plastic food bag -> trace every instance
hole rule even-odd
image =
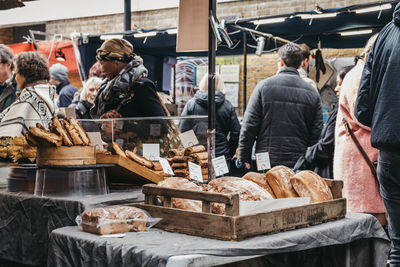
[[[136,207],[126,206],[108,206],[110,207],[98,208],[84,211],[80,216],[77,216],[76,220],[77,224],[81,226],[84,231],[102,235],[109,234],[122,233],[132,231],[144,231],[150,228],[160,221],[162,218],[153,218],[145,211]]]

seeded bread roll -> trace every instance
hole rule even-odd
[[[57,117],[53,117],[52,120],[53,127],[55,132],[62,137],[63,143],[64,145],[69,146],[73,146],[73,143],[69,135],[62,125],[60,121],[59,121]]]
[[[332,200],[333,198],[331,191],[329,187],[326,183],[324,179],[314,172],[307,170],[298,173],[291,178],[290,181],[296,191],[300,197],[311,197],[311,203]]]
[[[278,198],[285,198],[298,197],[298,195],[294,189],[290,182],[290,178],[294,176],[295,174],[290,168],[283,166],[275,166],[266,173],[266,175],[267,181],[274,193],[277,199]]]
[[[126,150],[125,153],[128,158],[138,163],[143,166],[147,167],[148,168],[152,168],[153,166],[153,162],[148,160],[147,159],[132,152],[133,151]]]
[[[269,185],[267,181],[266,175],[264,174],[259,173],[255,172],[248,172],[242,177],[245,179],[253,182],[260,186],[270,193],[273,198],[277,198],[276,197],[273,191]]]

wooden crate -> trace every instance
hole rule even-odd
[[[139,164],[123,156],[115,155],[97,154],[96,157],[97,164],[116,164],[112,167],[106,167],[107,176],[110,182],[117,183],[125,183],[129,184],[142,185],[150,182],[157,183],[165,179],[164,177],[146,167]]]
[[[38,166],[61,166],[84,165],[92,165],[96,164],[96,155],[94,146],[61,146],[57,147],[39,147],[36,161]]]
[[[248,215],[243,216],[239,216],[239,194],[224,194],[208,192],[202,192],[164,188],[153,185],[143,185],[143,192],[145,195],[145,202],[141,203],[131,204],[146,210],[154,217],[163,218],[155,227],[170,231],[216,239],[238,241],[253,236],[278,232],[321,223],[337,219],[344,218],[346,214],[346,199],[342,198],[341,191],[343,185],[342,181],[326,180],[333,194],[334,200],[295,207]],[[202,201],[202,212],[194,212],[177,209],[171,207],[171,197],[198,200]],[[211,214],[211,202],[225,203],[226,207],[226,215]],[[164,200],[163,206],[157,206],[157,196],[163,196]]]

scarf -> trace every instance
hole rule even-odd
[[[102,84],[99,89],[99,91],[95,99],[93,108],[90,111],[93,118],[98,118],[105,113],[113,109],[117,109],[127,103],[133,98],[134,94],[133,85],[135,81],[142,78],[147,77],[148,73],[147,69],[144,67],[142,58],[138,56],[135,56],[134,59],[127,64],[116,77],[111,80],[106,79]]]

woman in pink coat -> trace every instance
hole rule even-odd
[[[359,123],[354,116],[354,112],[357,94],[366,56],[368,55],[369,50],[376,38],[376,37],[369,40],[363,53],[364,57],[358,61],[356,65],[344,78],[340,93],[339,106],[336,123],[335,136],[335,147],[333,168],[334,172],[334,179],[343,180],[344,184],[343,193],[347,200],[347,207],[349,212],[361,212],[373,214],[383,224],[385,224],[385,210],[383,202],[379,192],[378,185],[369,167],[343,125],[343,117],[347,120],[354,134],[372,162],[377,161],[379,153],[377,149],[373,148],[370,143],[371,129]]]

